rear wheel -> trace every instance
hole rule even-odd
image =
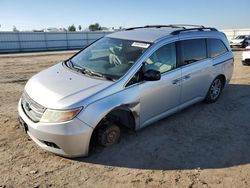
[[[207,94],[205,101],[208,103],[213,103],[217,101],[222,91],[223,87],[223,82],[222,78],[218,77],[212,82],[212,83]]]
[[[119,126],[118,126],[113,123],[114,124],[110,124],[106,123],[108,124],[104,124],[99,128],[98,133],[98,143],[101,145],[106,147],[109,146],[113,145],[119,142],[120,136],[120,130]]]

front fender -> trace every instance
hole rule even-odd
[[[100,99],[91,103],[84,108],[84,109],[78,116],[79,119],[86,123],[93,128],[95,128],[102,119],[110,112],[114,109],[121,107],[123,108],[127,108],[133,113],[135,121],[135,129],[139,129],[139,112],[140,108],[139,101],[139,87],[138,85],[134,85],[124,89],[118,92]]]

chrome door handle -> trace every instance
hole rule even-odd
[[[191,78],[191,75],[189,74],[187,75],[186,75],[181,79],[186,80],[187,80]]]
[[[177,79],[176,79],[172,81],[172,84],[176,85],[177,84],[181,81],[181,78]]]

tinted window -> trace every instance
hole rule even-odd
[[[223,54],[227,52],[227,49],[222,41],[218,39],[208,39],[210,45],[210,49],[211,57],[213,58]]]
[[[182,52],[183,56],[183,63],[185,64],[189,64],[203,59],[207,58],[206,46],[206,42],[205,39],[194,39],[192,40],[187,40],[181,41]]]
[[[162,73],[169,71],[175,68],[176,68],[176,48],[175,43],[171,43],[159,48],[159,49],[154,52],[146,61],[145,68],[147,70],[151,69],[160,71]]]

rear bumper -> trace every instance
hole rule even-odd
[[[18,107],[18,111],[19,115],[23,121],[26,125],[27,133],[34,142],[44,149],[59,155],[72,158],[73,157],[86,156],[88,155],[90,139],[92,134],[93,128],[92,128],[77,118],[66,122],[60,123],[35,123],[30,120],[26,115],[23,110],[19,101]]]

